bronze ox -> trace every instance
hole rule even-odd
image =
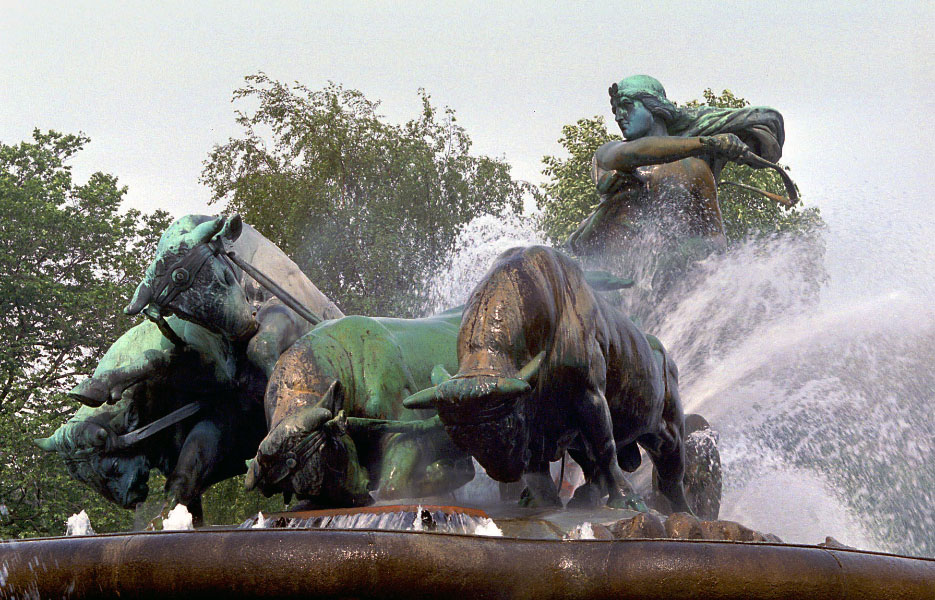
[[[583,466],[587,484],[576,490],[574,501],[592,503],[608,494],[609,507],[645,508],[624,477],[623,470],[634,471],[640,463],[638,444],[646,450],[657,469],[659,490],[678,511],[691,512],[683,488],[684,458],[684,421],[677,383],[677,368],[658,341],[645,335],[624,315],[596,294],[585,280],[583,272],[570,258],[549,247],[512,248],[501,255],[474,290],[465,308],[457,342],[459,370],[452,378],[406,399],[407,408],[436,407],[447,432],[457,445],[474,456],[492,478],[506,483],[523,478],[532,503],[546,505],[560,502],[548,470],[549,462],[559,460],[566,450]]]

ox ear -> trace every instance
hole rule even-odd
[[[344,395],[343,388],[339,380],[336,379],[332,382],[323,396],[314,406],[328,409],[334,416],[343,409]]]
[[[52,452],[57,450],[57,445],[52,436],[49,437],[34,439],[34,443],[41,449],[46,452]]]
[[[203,223],[194,228],[190,234],[194,240],[194,244],[211,241],[210,240],[221,231],[225,224],[226,220],[225,216],[220,216]]]
[[[227,218],[220,232],[219,236],[229,242],[233,242],[237,240],[243,231],[243,222],[241,217],[239,214],[235,214]]]
[[[244,486],[245,491],[252,491],[256,486],[260,478],[259,465],[255,457],[244,462],[246,463],[247,471]]]
[[[431,380],[432,384],[436,386],[452,377],[450,373],[446,370],[443,364],[436,364],[431,373]]]
[[[133,316],[140,313],[143,309],[152,299],[153,292],[151,286],[145,281],[139,284],[130,303],[124,308],[125,314]]]

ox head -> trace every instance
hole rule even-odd
[[[215,218],[188,216],[176,220],[161,236],[154,260],[148,268],[125,312],[131,316],[142,312],[154,320],[171,313],[220,334],[232,340],[245,340],[256,332],[255,309],[246,297],[239,272],[223,252],[224,243],[233,243],[241,234],[243,225],[239,214],[230,217],[220,216]]]
[[[49,437],[34,440],[43,451],[57,452],[64,461],[69,474],[77,480],[87,485],[109,500],[124,508],[132,509],[147,498],[150,467],[147,457],[141,453],[121,452],[115,449],[116,428],[125,429],[132,425],[134,417],[125,406],[117,407],[105,405],[99,408],[81,407],[73,418],[60,427]]]
[[[333,380],[325,393],[316,399],[314,393],[308,393],[309,401],[286,416],[275,425],[260,444],[256,457],[248,462],[248,470],[245,486],[247,490],[258,489],[267,497],[282,491],[287,501],[294,495],[302,499],[315,499],[328,503],[366,493],[366,483],[358,480],[359,474],[348,468],[351,463],[346,432],[346,422],[343,411],[343,390],[339,381]]]
[[[438,374],[438,366],[432,380],[441,381],[437,385],[410,396],[403,403],[406,408],[414,409],[435,408],[448,434],[460,448],[475,457],[491,477],[499,481],[517,481],[525,471],[529,460],[529,426],[524,399],[532,390],[531,383],[537,376],[546,352],[541,352],[511,377],[506,377],[491,373],[460,372],[451,378]]]

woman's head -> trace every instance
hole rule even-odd
[[[676,106],[667,99],[664,88],[659,81],[649,75],[635,75],[626,78],[612,85],[609,89],[611,105],[617,122],[626,139],[635,139],[647,135],[652,125],[653,119],[658,118],[667,125],[677,117],[679,112]]]
[[[609,90],[612,107],[617,121],[626,139],[630,140],[649,135],[648,120],[661,121],[669,136],[711,136],[723,133],[734,133],[756,154],[775,163],[781,156],[784,139],[784,122],[781,114],[773,108],[757,106],[746,106],[739,108],[728,108],[707,106],[679,107],[667,99],[665,90],[659,81],[648,75],[633,75],[611,86]]]

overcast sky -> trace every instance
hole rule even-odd
[[[787,134],[784,159],[808,199],[810,190],[845,186],[859,178],[873,185],[894,184],[912,195],[932,187],[931,159],[935,2],[891,2],[709,2],[520,3],[301,3],[167,2],[75,3],[3,2],[0,39],[0,141],[9,144],[28,138],[33,127],[88,134],[93,141],[74,164],[80,180],[96,169],[114,173],[129,189],[128,204],[146,210],[161,207],[177,214],[220,210],[206,205],[209,191],[198,183],[202,162],[213,145],[237,134],[231,95],[246,75],[262,71],[277,79],[321,87],[331,79],[382,101],[382,113],[396,122],[416,115],[419,87],[425,88],[438,104],[453,107],[481,153],[507,158],[518,178],[541,182],[541,156],[557,152],[561,125],[595,114],[609,115],[606,87],[626,75],[643,72],[658,77],[677,102],[699,97],[704,88],[728,88],[757,104],[775,107],[785,115]]]

